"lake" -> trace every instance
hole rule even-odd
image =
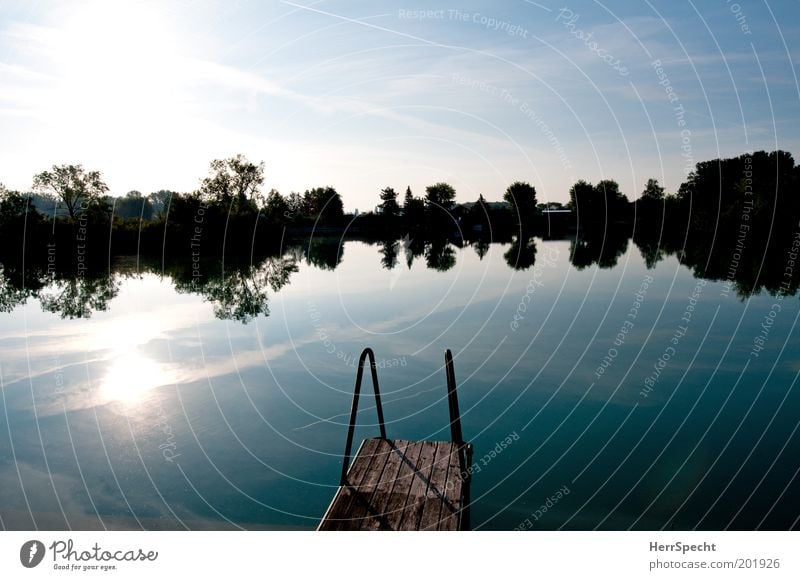
[[[699,279],[673,255],[650,267],[634,243],[625,243],[611,260],[574,266],[575,242],[535,239],[522,247],[495,243],[413,249],[413,240],[383,245],[357,241],[329,244],[326,256],[298,244],[252,268],[206,283],[197,264],[186,263],[182,278],[131,259],[116,259],[112,278],[88,293],[64,280],[48,281],[35,295],[15,295],[5,281],[6,311],[0,313],[0,490],[0,524],[7,529],[314,529],[337,488],[358,356],[367,345],[375,350],[389,438],[449,439],[443,350],[453,350],[464,434],[474,445],[472,529],[784,529],[797,527],[800,459],[798,297],[762,292],[743,298],[728,282]],[[356,440],[378,434],[372,399],[363,396]],[[512,269],[509,253],[527,256]]]

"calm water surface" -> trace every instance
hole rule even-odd
[[[800,449],[798,298],[758,295],[742,300],[723,283],[698,280],[672,256],[649,270],[633,243],[610,269],[572,267],[569,241],[536,241],[536,266],[514,271],[503,258],[510,246],[450,248],[455,265],[444,271],[428,268],[424,256],[387,270],[380,246],[346,241],[338,268],[307,262],[300,253],[287,285],[270,292],[268,310],[245,323],[217,318],[220,306],[195,293],[178,291],[171,278],[150,273],[122,277],[118,294],[89,318],[68,319],[44,310],[36,298],[0,316],[0,523],[7,529],[200,528],[315,528],[337,487],[357,357],[366,345],[376,352],[390,438],[449,439],[443,351],[453,349],[465,437],[475,444],[472,521],[476,529],[692,529],[784,529],[798,526]],[[357,437],[377,435],[371,400],[364,398]]]

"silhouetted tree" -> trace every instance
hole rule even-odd
[[[287,217],[291,212],[287,201],[277,190],[273,189],[266,195],[265,208],[265,215],[270,221],[277,222],[282,222],[287,220]]]
[[[403,207],[404,211],[408,209],[410,204],[413,200],[413,195],[410,186],[407,186],[404,197],[404,203]]]
[[[640,199],[644,199],[658,201],[663,201],[665,189],[661,186],[660,187],[658,180],[651,178],[646,182],[645,188],[641,194]]]
[[[424,214],[425,208],[423,200],[413,197],[410,187],[408,187],[405,194],[403,212],[405,227],[410,230],[421,228],[424,224]]]
[[[395,219],[399,214],[400,208],[397,202],[398,195],[392,187],[387,187],[381,191],[380,198],[382,201],[380,205],[383,216],[388,219],[391,220]]]
[[[305,215],[305,209],[304,205],[303,198],[300,194],[296,192],[291,192],[287,199],[288,210],[289,212],[295,220]]]
[[[174,194],[172,191],[166,190],[160,190],[150,194],[149,197],[150,203],[153,209],[153,214],[155,218],[161,219],[166,215],[169,209],[171,199]]]
[[[255,211],[260,188],[264,180],[264,163],[254,164],[240,154],[232,158],[212,160],[209,167],[209,176],[201,181],[200,193],[205,201],[222,205],[226,210],[230,207],[234,212],[249,211]]]
[[[509,204],[517,222],[523,227],[528,228],[532,226],[537,204],[535,188],[526,182],[516,181],[509,186],[504,194],[503,199]]]
[[[448,212],[451,209],[455,200],[456,193],[454,188],[448,184],[443,182],[439,182],[426,188],[426,193],[425,200],[428,207],[438,209],[440,208]]]
[[[454,218],[452,211],[456,193],[453,187],[446,183],[440,182],[426,188],[425,207],[427,221],[426,225],[431,233],[437,235],[445,235],[448,230],[451,229]]]
[[[134,190],[129,192],[123,197],[115,200],[114,207],[114,212],[116,216],[125,219],[139,219],[149,221],[153,216],[153,208],[149,199],[144,197],[139,191]]]
[[[312,218],[318,218],[322,221],[339,221],[343,216],[343,204],[340,196],[332,186],[313,188],[305,192],[303,197],[304,209],[304,216]]]
[[[75,219],[77,210],[97,203],[104,194],[108,191],[108,187],[102,179],[99,171],[85,172],[81,164],[76,165],[54,165],[51,170],[42,172],[34,176],[33,189],[40,193],[54,195],[65,204],[71,218]]]

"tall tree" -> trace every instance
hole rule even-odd
[[[405,227],[408,229],[419,228],[424,224],[425,205],[423,200],[414,197],[409,186],[407,188],[405,194],[403,210],[403,216]]]
[[[389,219],[394,219],[399,213],[400,209],[397,200],[398,195],[393,188],[387,187],[382,190],[380,194],[382,214]]]
[[[154,211],[151,203],[149,197],[145,198],[139,191],[132,190],[123,197],[116,200],[115,207],[115,215],[121,218],[148,220],[152,219]]]
[[[169,209],[170,203],[173,196],[174,192],[167,190],[161,190],[151,193],[149,196],[150,203],[153,208],[154,216],[158,218],[164,217]]]
[[[209,168],[209,176],[203,179],[201,183],[200,193],[207,200],[228,206],[234,205],[234,210],[255,209],[255,203],[264,180],[264,163],[255,164],[240,154],[234,157],[223,159],[217,159],[211,162]]]
[[[645,188],[641,194],[640,199],[647,199],[657,201],[663,201],[665,189],[661,185],[660,187],[658,180],[651,178],[646,182]]]
[[[76,165],[54,165],[51,170],[42,172],[34,176],[33,185],[34,190],[43,194],[52,194],[65,204],[71,218],[75,218],[77,210],[99,202],[104,194],[108,191],[108,187],[102,179],[99,171],[85,172],[81,164]]]
[[[441,208],[447,211],[451,209],[454,203],[456,195],[455,189],[450,185],[443,182],[439,182],[426,188],[426,202],[429,208]]]
[[[326,187],[318,187],[305,192],[303,198],[305,207],[304,210],[305,215],[314,218],[321,217],[328,221],[340,219],[343,215],[343,205],[341,197],[333,187],[328,186]]]
[[[535,215],[537,202],[535,188],[526,182],[516,181],[509,186],[503,196],[504,200],[509,203],[518,223],[528,226],[532,225],[533,216]]]
[[[265,213],[267,218],[275,222],[282,222],[286,220],[290,213],[288,201],[276,190],[272,189],[267,195],[265,202]]]

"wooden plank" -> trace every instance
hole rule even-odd
[[[347,484],[339,488],[318,529],[323,530],[387,530],[457,530],[463,527],[465,502],[468,497],[468,482],[462,478],[462,466],[458,446],[450,442],[412,442],[403,440],[389,441],[377,439],[363,441],[347,474]],[[464,462],[470,462],[470,446],[464,446]]]
[[[318,529],[325,530],[347,529],[353,504],[358,500],[358,496],[374,488],[388,458],[391,448],[385,441],[376,438],[365,440],[355,456],[347,474],[347,485],[340,487]]]
[[[326,530],[335,529],[336,522],[346,511],[352,498],[353,489],[346,486],[340,486],[331,503],[325,513],[317,530]],[[348,470],[347,476],[349,480],[360,484],[366,472],[366,467],[369,461],[365,463],[357,462],[355,458],[362,457],[367,457],[371,458],[375,453],[379,443],[374,439],[364,439],[356,452],[355,457]]]
[[[463,494],[462,488],[463,484],[462,472],[462,467],[460,459],[460,452],[457,445],[453,445],[449,460],[448,473],[446,487],[446,496],[447,500],[443,503],[440,515],[438,530],[455,531],[460,529],[461,513]]]
[[[434,442],[425,442],[422,446],[421,452],[418,460],[409,492],[408,503],[404,511],[401,519],[397,525],[397,529],[404,530],[418,530],[419,528],[426,497],[425,498],[432,471],[437,444]]]
[[[420,442],[409,442],[401,459],[400,469],[397,474],[394,481],[381,517],[366,522],[365,529],[376,529],[397,530],[409,498],[409,494],[417,463],[422,449],[427,444]]]
[[[379,487],[386,477],[391,478],[392,465],[399,465],[399,458],[396,447],[399,442],[381,440],[379,451],[380,461],[371,465],[361,486],[355,489],[353,499],[346,517],[341,519],[337,530],[359,531],[372,516],[374,512],[373,504],[379,493]]]
[[[390,443],[393,448],[379,481],[362,517],[361,525],[358,529],[385,529],[385,519],[383,514],[388,503],[390,494],[401,468],[404,463],[404,458],[409,442],[404,440],[397,440]]]
[[[452,448],[452,444],[448,442],[438,442],[431,475],[425,497],[425,503],[420,521],[419,530],[436,530],[438,526],[442,502],[444,495],[447,478],[447,471],[449,466],[450,452]]]

